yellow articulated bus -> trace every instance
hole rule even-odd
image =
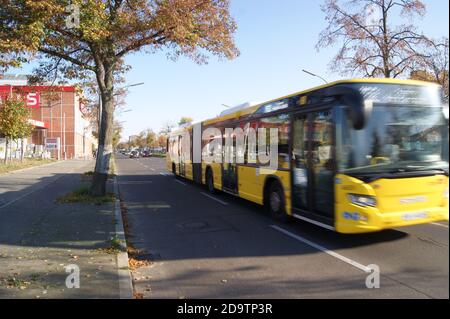
[[[172,132],[168,140],[167,168],[176,175],[205,185],[210,192],[223,191],[265,206],[277,220],[286,221],[297,218],[340,233],[360,233],[445,220],[449,218],[448,201],[448,105],[443,104],[440,86],[426,82],[385,79],[356,79],[336,82],[255,105],[248,104],[229,109],[216,118],[180,128]],[[261,158],[273,152],[276,167]],[[276,143],[266,142],[272,134],[274,128],[278,134]],[[255,147],[255,131],[259,145]]]

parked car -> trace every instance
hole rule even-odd
[[[149,151],[145,151],[143,152],[142,153],[142,157],[150,157],[151,156],[151,152]]]
[[[132,151],[129,156],[129,158],[139,158],[140,156],[139,152],[137,151]]]

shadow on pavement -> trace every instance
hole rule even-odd
[[[376,244],[401,240],[408,237],[407,233],[396,230],[390,230],[377,233],[346,235],[329,231],[305,222],[295,221],[287,225],[277,223],[269,217],[262,207],[242,199],[223,193],[214,196],[218,199],[227,202],[227,206],[221,205],[200,194],[207,191],[201,186],[183,179],[179,180],[187,185],[182,187],[173,181],[174,177],[151,172],[147,175],[120,175],[119,180],[121,199],[127,208],[126,217],[129,221],[130,227],[131,241],[136,247],[149,250],[149,254],[155,259],[168,260],[204,258],[293,255],[318,253],[317,249],[305,247],[294,240],[290,246],[285,240],[280,240],[280,234],[269,227],[272,223],[318,243],[325,242],[332,245],[331,249],[342,249],[360,247],[369,247]]]
[[[111,239],[115,234],[115,223],[113,202],[100,205],[79,203],[69,204],[60,204],[56,202],[57,198],[77,188],[90,185],[79,173],[66,174],[57,173],[38,178],[32,185],[18,190],[11,177],[0,176],[0,188],[14,190],[1,192],[0,197],[3,201],[0,210],[0,298],[118,298],[119,294],[116,260],[116,255],[108,253],[106,249],[111,247]],[[81,289],[68,289],[65,284],[67,274],[65,267],[75,263],[80,269]],[[23,173],[18,180],[18,184],[25,184],[19,180],[27,178]],[[111,192],[113,184],[109,183],[108,187]],[[5,203],[11,203],[5,207]]]

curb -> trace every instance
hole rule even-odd
[[[122,251],[117,254],[117,262],[119,282],[119,293],[120,299],[133,299],[133,290],[131,274],[129,268],[127,248],[126,240],[121,211],[120,204],[119,193],[119,189],[116,176],[114,179],[114,191],[116,198],[114,205],[115,222],[115,230],[117,238],[120,240]]]

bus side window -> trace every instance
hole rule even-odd
[[[290,124],[289,114],[282,114],[275,116],[261,119],[258,128],[266,128],[266,154],[269,154],[270,150],[270,129],[278,129],[278,162],[279,168],[287,169],[290,167],[289,162],[289,146]]]
[[[250,123],[243,123],[239,126],[243,129],[244,133],[244,163],[247,164],[256,164],[257,154],[256,138],[257,138],[256,134],[258,126],[258,122],[254,121]]]

